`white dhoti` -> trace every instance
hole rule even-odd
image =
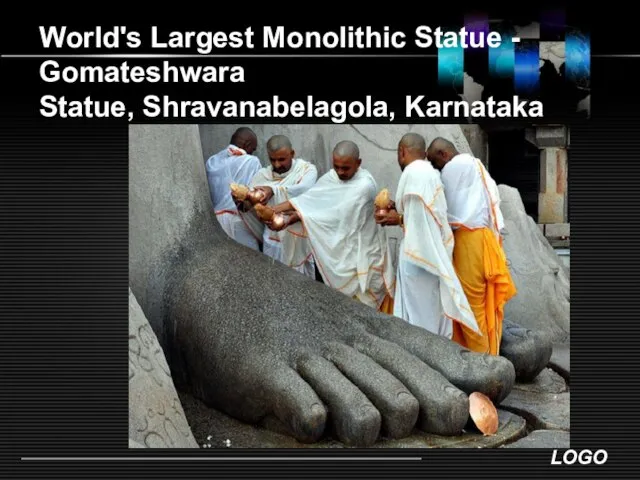
[[[280,241],[273,240],[265,231],[265,235],[263,238],[263,253],[268,256],[281,263],[285,263],[283,252],[283,247]],[[315,263],[312,256],[310,256],[300,265],[291,265],[291,268],[305,275],[315,278]]]
[[[453,334],[453,321],[444,315],[440,294],[440,282],[439,277],[428,272],[412,263],[403,255],[402,249],[398,262],[394,310],[393,315],[405,320],[409,323],[423,328],[429,331],[445,337],[451,339]]]
[[[229,212],[216,213],[216,217],[226,234],[237,242],[255,250],[259,250],[259,244],[256,238],[242,220],[238,214]]]
[[[282,248],[280,242],[271,240],[267,234],[263,238],[263,253],[273,259],[282,263]]]
[[[452,257],[454,237],[447,220],[447,206],[442,184],[439,175],[429,162],[417,159],[405,168],[400,179],[396,196],[396,208],[404,217],[403,238],[400,245],[396,281],[396,295],[394,307],[394,314],[410,323],[421,327],[452,340],[454,321],[462,324],[476,332],[479,328],[453,266]]]

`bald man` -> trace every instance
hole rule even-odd
[[[227,235],[236,241],[252,249],[259,250],[260,237],[253,234],[251,230],[239,215],[237,204],[232,198],[230,188],[231,183],[248,184],[262,166],[258,158],[252,154],[257,147],[257,136],[249,127],[241,127],[234,132],[227,147],[209,158],[206,163],[207,176],[213,207],[218,221]]]
[[[317,167],[301,158],[296,158],[290,139],[283,135],[275,135],[268,140],[266,147],[270,162],[268,167],[261,168],[251,180],[249,186],[264,192],[264,197],[261,202],[264,205],[274,206],[304,193],[317,182]],[[253,206],[248,206],[239,213],[246,221],[256,236],[262,237],[263,243],[263,253],[277,261],[286,263],[285,259],[297,258],[296,253],[283,249],[302,249],[305,253],[309,251],[305,238],[297,236],[284,243],[283,238],[294,234],[287,231],[275,231],[265,228],[256,215]],[[316,274],[313,257],[310,253],[301,263],[288,264],[299,272],[314,278]]]
[[[376,222],[381,225],[400,225],[403,230],[403,237],[400,243],[394,302],[394,315],[436,334],[452,339],[454,323],[459,323],[481,335],[480,331],[452,263],[453,243],[453,234],[447,220],[447,204],[439,174],[426,159],[426,141],[420,134],[408,133],[399,140],[397,152],[398,163],[402,172],[397,189],[394,207],[386,214],[376,214]]]
[[[460,325],[454,325],[453,339],[473,351],[498,355],[502,336],[504,306],[517,292],[509,271],[502,245],[501,229],[505,226],[500,209],[500,198],[497,185],[479,160],[471,155],[459,153],[451,141],[438,137],[431,142],[427,152],[427,157],[436,169],[440,170],[448,207],[448,221],[454,232],[453,264],[482,333],[482,336]]]
[[[303,194],[272,208],[279,213],[290,213],[284,228],[309,239],[309,251],[295,250],[299,259],[312,253],[323,282],[329,286],[381,312],[392,314],[393,308],[394,272],[385,230],[375,223],[373,204],[377,191],[377,185],[372,175],[361,166],[360,152],[356,144],[349,141],[342,141],[335,146],[332,156],[333,168],[319,179],[315,185]],[[285,238],[293,239],[294,235]]]

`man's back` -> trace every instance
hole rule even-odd
[[[412,201],[417,202],[414,208],[408,208],[412,212],[422,212],[430,214],[437,224],[440,231],[442,241],[446,243],[447,249],[451,248],[450,238],[452,233],[449,223],[447,200],[445,196],[443,184],[439,172],[427,161],[418,160],[413,162],[406,167],[400,179],[396,204],[403,202],[402,208],[406,209],[410,206],[405,204]],[[405,218],[407,229],[411,228],[409,218]]]
[[[444,189],[443,183],[440,175],[436,169],[427,161],[421,160],[417,160],[408,165],[401,176],[398,190],[404,190],[406,194],[414,194],[420,196],[428,207],[437,197],[439,192]],[[444,212],[446,215],[446,202]]]
[[[445,191],[449,221],[454,229],[462,225],[471,228],[488,227],[492,226],[491,204],[485,183],[488,179],[483,179],[483,171],[479,160],[468,154],[459,154],[452,158],[441,171],[441,178]]]
[[[206,163],[207,177],[213,206],[216,211],[228,210],[235,211],[236,207],[230,194],[230,183],[248,184],[262,166],[259,160],[256,156],[247,154],[244,150],[238,148],[233,145],[229,146],[209,158]]]

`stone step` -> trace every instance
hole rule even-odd
[[[570,392],[557,393],[549,393],[531,392],[515,389],[500,405],[501,408],[523,417],[533,429],[557,430],[570,431]]]

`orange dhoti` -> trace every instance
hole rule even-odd
[[[379,312],[391,315],[393,315],[394,307],[394,301],[393,297],[389,294],[387,294],[378,308]],[[355,300],[360,301],[357,296],[353,296],[354,301]]]
[[[483,335],[481,336],[457,322],[454,322],[453,333],[453,340],[471,351],[499,355],[504,315],[504,306],[517,292],[506,263],[506,256],[494,233],[489,228],[469,229],[462,227],[454,231],[454,239],[453,264],[476,320]]]
[[[387,294],[384,299],[381,305],[379,306],[378,311],[384,313],[391,315],[393,315],[394,307],[394,299],[390,296],[392,295]]]

